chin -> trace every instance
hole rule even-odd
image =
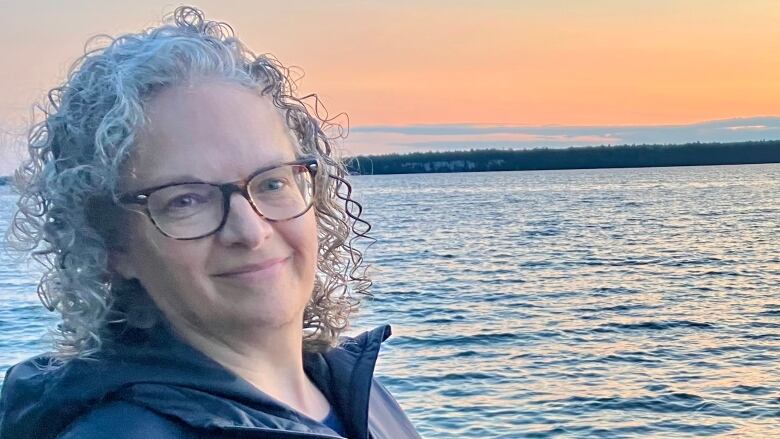
[[[245,322],[246,326],[276,328],[293,324],[302,327],[303,316],[306,303],[301,305],[289,303],[285,304],[287,306],[267,306],[270,304],[266,303],[259,303],[244,307],[239,311],[241,316],[235,315],[227,320],[236,322],[240,321]]]

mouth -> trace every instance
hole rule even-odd
[[[274,271],[286,263],[290,258],[289,256],[287,257],[269,259],[256,263],[248,264],[229,269],[226,271],[215,274],[214,277],[227,278],[237,278],[268,273]]]

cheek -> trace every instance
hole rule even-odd
[[[298,274],[312,280],[316,271],[319,247],[318,240],[318,229],[316,220],[313,214],[307,214],[285,224],[284,231],[280,230],[288,246],[294,250],[298,258],[297,268]]]
[[[302,229],[303,232],[300,238],[302,245],[306,247],[309,254],[313,256],[316,262],[316,259],[319,247],[319,227],[317,223],[316,218],[313,212],[305,216],[305,223]]]
[[[203,246],[206,242],[194,241],[178,241],[165,238],[151,224],[138,223],[132,228],[134,237],[128,244],[128,249],[136,269],[139,280],[149,289],[170,288],[168,284],[184,282],[195,279],[198,273],[203,270],[204,254]]]

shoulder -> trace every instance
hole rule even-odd
[[[372,380],[369,410],[369,419],[370,429],[374,437],[381,438],[402,438],[419,439],[420,437],[415,428],[391,393],[375,378]]]
[[[373,378],[371,383],[370,408],[379,414],[390,417],[394,417],[398,416],[405,417],[402,409],[390,392],[377,378]]]
[[[198,437],[182,425],[142,407],[122,401],[100,406],[90,411],[73,422],[64,432],[59,435],[57,439],[144,439],[148,438],[171,439],[193,439]]]

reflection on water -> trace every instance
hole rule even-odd
[[[527,172],[360,177],[357,184],[379,241],[368,253],[376,267],[376,298],[367,306],[357,326],[366,327],[386,320],[396,326],[379,370],[429,437],[525,437],[534,432],[540,437],[681,437],[699,435],[766,438],[769,425],[780,425],[780,332],[780,300],[777,296],[780,267],[776,237],[780,231],[780,165]]]
[[[780,229],[780,165],[454,174],[358,177],[355,183],[378,241],[368,252],[375,279],[375,299],[367,303],[352,332],[388,321],[395,329],[380,358],[379,372],[426,437],[516,438],[521,437],[769,437],[780,425],[780,319],[778,233]],[[0,364],[4,367],[43,348],[45,320],[35,294],[33,270],[3,258],[0,274]],[[6,222],[13,198],[6,194],[0,207]]]

